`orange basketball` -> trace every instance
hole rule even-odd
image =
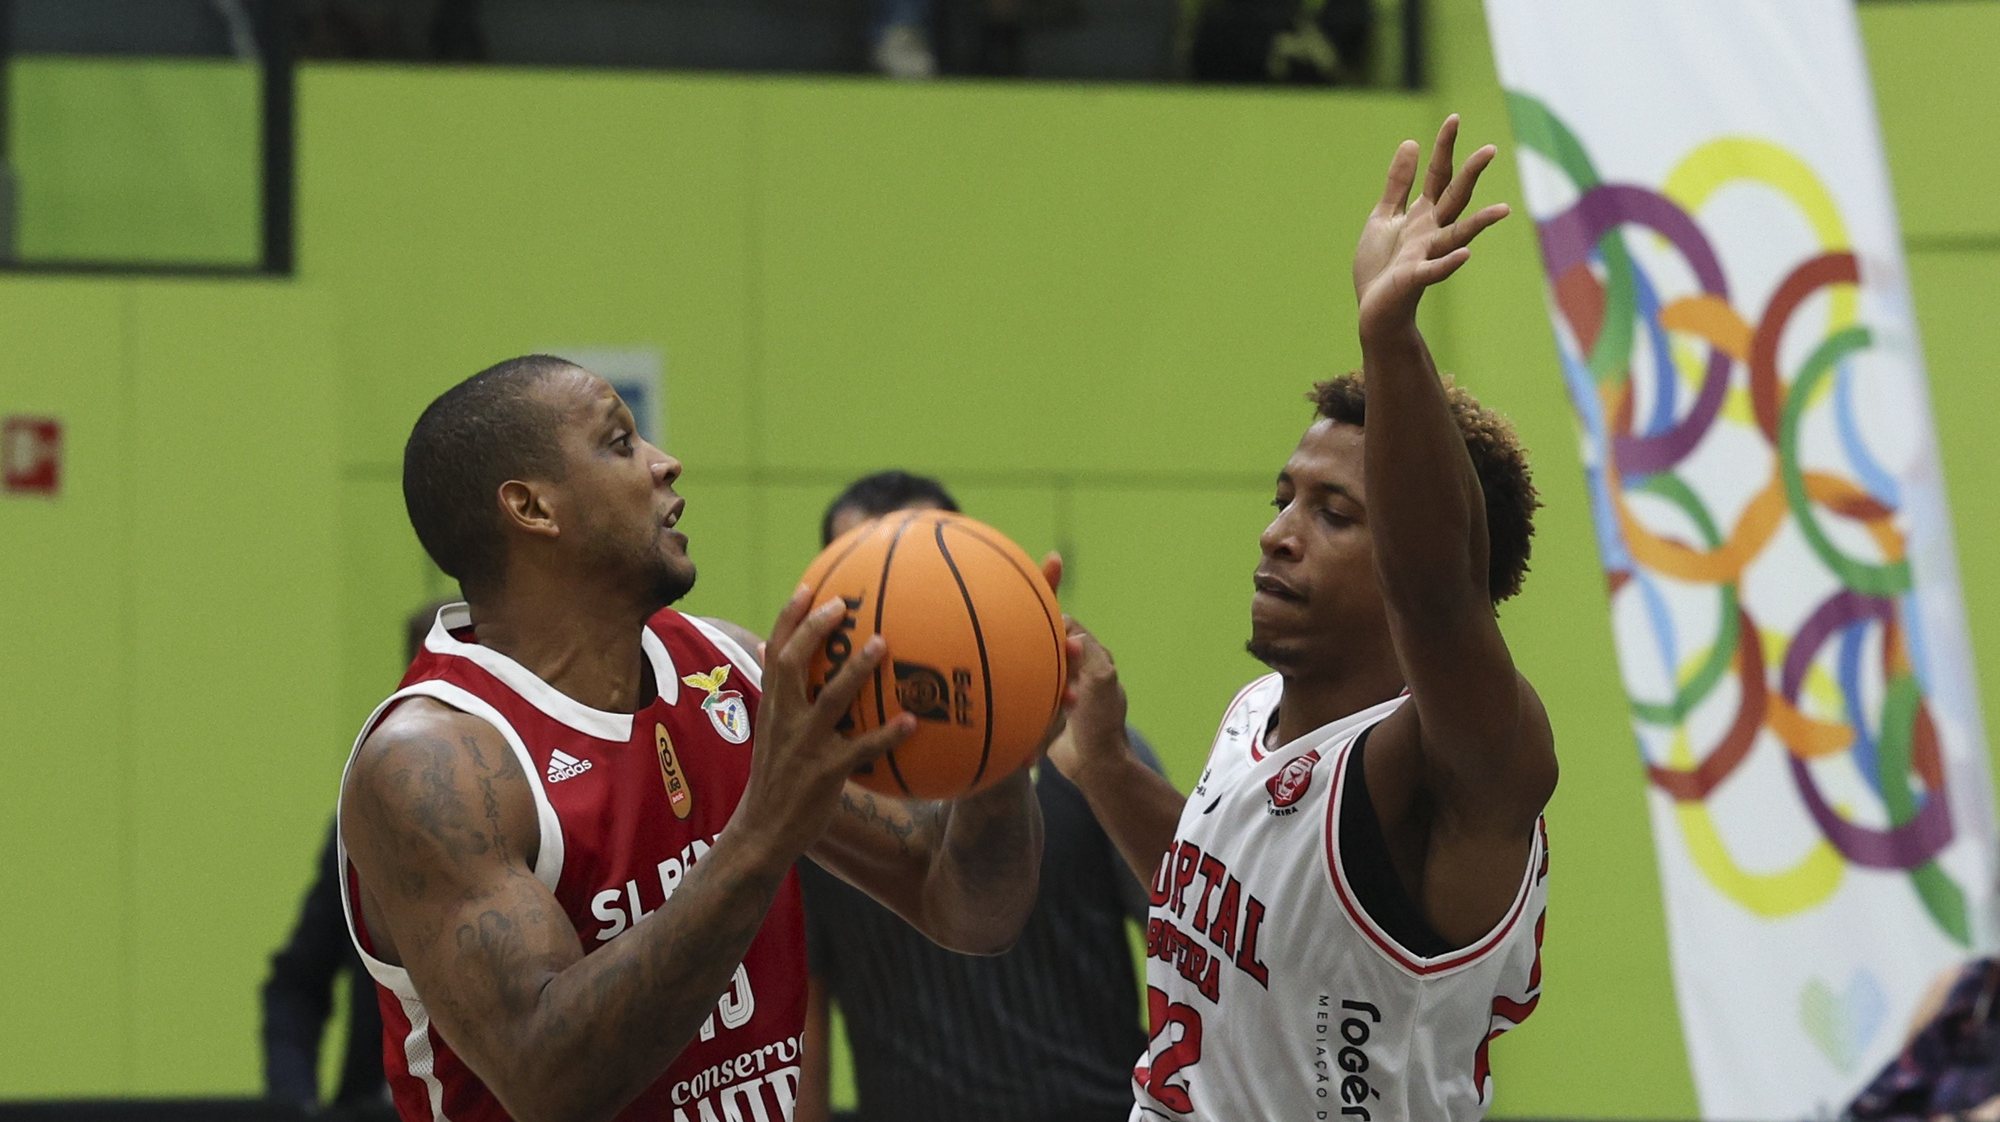
[[[1038,567],[1010,539],[978,521],[946,511],[900,511],[864,524],[835,540],[809,567],[803,579],[816,606],[837,594],[848,608],[839,627],[815,655],[808,680],[814,695],[870,636],[880,633],[888,645],[884,659],[850,710],[842,730],[863,733],[907,711],[917,718],[917,730],[904,744],[854,777],[857,782],[881,794],[929,799],[953,799],[984,789],[1030,763],[1061,703],[1067,673],[1061,609]]]

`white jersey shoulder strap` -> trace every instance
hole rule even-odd
[[[510,723],[494,706],[459,686],[440,680],[428,680],[403,688],[381,703],[365,721],[342,775],[342,799],[346,780],[361,746],[393,707],[413,697],[426,697],[489,723],[501,734],[525,776],[536,809],[539,837],[538,853],[531,871],[552,894],[560,882],[564,858],[563,831],[524,741]],[[349,935],[372,977],[405,1000],[416,997],[406,970],[373,957],[360,943],[346,877],[350,862],[336,802],[336,864],[341,873],[341,901]]]

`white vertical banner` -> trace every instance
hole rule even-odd
[[[1932,975],[1990,944],[1995,927],[1992,805],[1966,625],[1898,229],[1852,0],[1485,0],[1501,80],[1507,92],[1528,208],[1537,227],[1564,383],[1577,413],[1619,658],[1648,795],[1686,1046],[1704,1116],[1732,1120],[1792,1119],[1835,1112],[1899,1049],[1913,1007]]]

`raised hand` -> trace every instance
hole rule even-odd
[[[1506,204],[1493,204],[1465,215],[1479,177],[1497,154],[1493,145],[1481,146],[1454,175],[1452,160],[1460,120],[1455,113],[1445,120],[1435,142],[1421,192],[1413,203],[1410,199],[1420,150],[1415,140],[1402,142],[1392,158],[1384,193],[1368,217],[1354,255],[1353,275],[1363,337],[1409,327],[1424,289],[1448,277],[1469,259],[1469,245],[1479,234],[1511,213]]]

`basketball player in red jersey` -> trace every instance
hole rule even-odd
[[[1042,823],[1025,772],[957,804],[899,804],[846,787],[845,776],[908,737],[910,716],[850,739],[833,727],[885,652],[871,639],[815,699],[808,696],[806,663],[841,622],[838,602],[814,608],[800,590],[779,614],[761,667],[752,634],[669,609],[694,583],[674,487],[682,465],[638,436],[632,416],[607,382],[557,358],[537,355],[500,364],[446,392],[423,413],[405,450],[405,496],[418,538],[470,601],[444,609],[400,689],[367,722],[344,777],[339,818],[353,934],[380,988],[390,1082],[401,1117],[409,1121],[789,1119],[804,1019],[805,961],[794,862],[806,852],[949,947],[977,954],[1006,948],[1029,910],[1036,890]]]
[[[1123,743],[1124,701],[1108,654],[1087,635],[1068,731],[1052,751],[1140,876],[1153,878],[1147,966],[1153,1042],[1135,1071],[1135,1119],[1317,1117],[1458,1122],[1482,1116],[1491,1096],[1485,1045],[1536,1004],[1546,855],[1540,816],[1558,778],[1550,722],[1534,690],[1516,669],[1495,618],[1495,603],[1516,591],[1525,572],[1535,493],[1507,425],[1440,378],[1414,320],[1420,296],[1465,264],[1473,238],[1507,214],[1504,204],[1470,210],[1473,188],[1495,151],[1485,146],[1454,173],[1455,116],[1441,128],[1418,199],[1410,201],[1421,151],[1413,140],[1400,146],[1353,257],[1363,372],[1316,387],[1318,413],[1276,479],[1275,516],[1261,536],[1248,649],[1274,671],[1237,695],[1190,800],[1136,760]]]

